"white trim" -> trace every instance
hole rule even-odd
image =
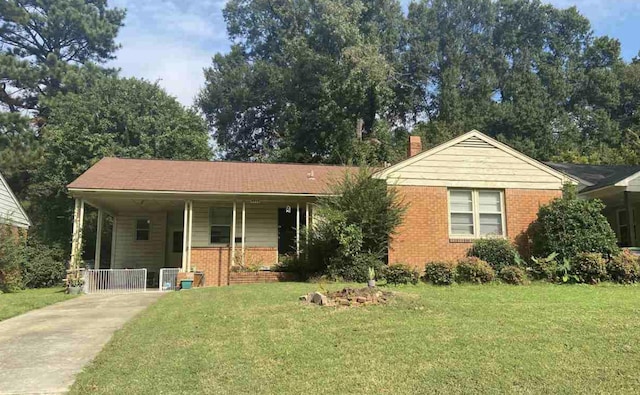
[[[245,240],[246,232],[245,234],[246,212],[245,201],[243,201],[242,204],[242,214],[241,231],[241,235],[242,241],[241,239],[242,262],[242,266],[246,265],[245,264]]]
[[[187,248],[188,226],[188,222],[189,218],[188,214],[189,208],[189,201],[185,201],[183,217],[183,249],[181,262],[182,264],[181,271],[186,273],[187,269]]]
[[[236,244],[235,240],[236,236],[236,224],[237,214],[236,216],[237,208],[236,201],[234,201],[233,204],[232,218],[231,237],[231,266],[235,266],[235,254]]]
[[[476,130],[473,130],[437,146],[429,150],[423,152],[373,174],[373,178],[383,179],[387,179],[390,174],[400,170],[408,166],[453,146],[463,141],[473,137],[477,138],[543,171],[557,178],[563,182],[570,182],[575,184],[579,183],[571,177],[527,156],[508,146]]]
[[[115,265],[116,255],[116,249],[117,227],[117,218],[116,216],[112,216],[112,237],[111,250],[110,269],[114,269]]]
[[[87,188],[68,188],[68,190],[71,194],[76,193],[98,193],[103,192],[119,194],[148,194],[171,195],[192,196],[190,195],[203,196],[262,196],[305,197],[328,196],[335,196],[337,195],[326,193],[275,193],[253,192],[225,192],[203,191],[188,191],[138,190]]]
[[[18,208],[19,212],[23,217],[26,223],[18,223],[14,221],[11,221],[11,224],[22,228],[28,228],[33,225],[31,221],[24,210],[21,204],[15,195],[7,182],[0,172],[0,181],[4,186],[8,193]]]
[[[296,256],[300,256],[300,206],[299,201],[296,205]]]
[[[188,228],[187,247],[187,270],[191,272],[191,262],[192,242],[193,220],[193,202],[189,200],[189,224]]]
[[[500,238],[507,238],[506,220],[505,199],[503,190],[487,188],[447,188],[448,210],[447,216],[448,220],[448,232],[449,238],[455,240],[463,239]],[[467,191],[471,193],[472,202],[473,234],[452,234],[451,205],[451,191]],[[502,235],[481,235],[480,213],[480,192],[498,192],[500,196],[500,200],[501,212],[489,213],[484,214],[500,214],[501,224]]]

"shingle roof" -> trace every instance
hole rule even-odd
[[[346,171],[356,171],[356,167],[307,164],[277,164],[238,162],[181,161],[145,159],[125,159],[108,157],[101,160],[67,186],[70,189],[124,190],[139,191],[189,192],[236,193],[295,194],[307,194],[316,195],[328,193],[328,185],[333,181],[342,177]]]
[[[578,164],[558,163],[546,162],[547,165],[555,169],[571,176],[579,180],[585,187],[580,192],[585,192],[613,185],[622,180],[640,172],[640,165],[596,165]]]

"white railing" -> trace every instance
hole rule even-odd
[[[86,294],[100,293],[121,293],[146,292],[147,276],[147,269],[90,269],[84,271],[84,284],[83,289]]]
[[[159,276],[159,291],[172,291],[176,290],[177,286],[177,280],[178,274],[180,270],[179,268],[161,268]]]

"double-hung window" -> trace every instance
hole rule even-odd
[[[226,244],[230,243],[230,239],[232,218],[232,209],[227,207],[217,207],[213,208],[210,208],[209,213],[210,237],[210,244]]]
[[[467,189],[449,189],[449,232],[451,237],[458,238],[470,238],[494,236],[504,236],[504,203],[503,192],[499,190]]]
[[[146,219],[136,219],[136,241],[148,241],[150,236],[150,223],[149,219],[144,218]]]

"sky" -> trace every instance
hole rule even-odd
[[[158,83],[187,107],[192,105],[195,97],[204,83],[203,69],[211,65],[211,57],[218,52],[224,53],[228,51],[231,43],[227,36],[222,11],[226,0],[110,0],[109,5],[127,9],[125,24],[118,36],[117,40],[122,46],[116,54],[117,58],[108,65],[120,68],[123,76],[134,76]],[[640,0],[549,0],[553,5],[564,8],[576,5],[581,13],[590,19],[594,32],[598,35],[608,35],[619,39],[622,43],[623,57],[628,60],[637,55],[640,48],[640,27],[637,23],[640,18]],[[409,0],[400,0],[405,4]]]

